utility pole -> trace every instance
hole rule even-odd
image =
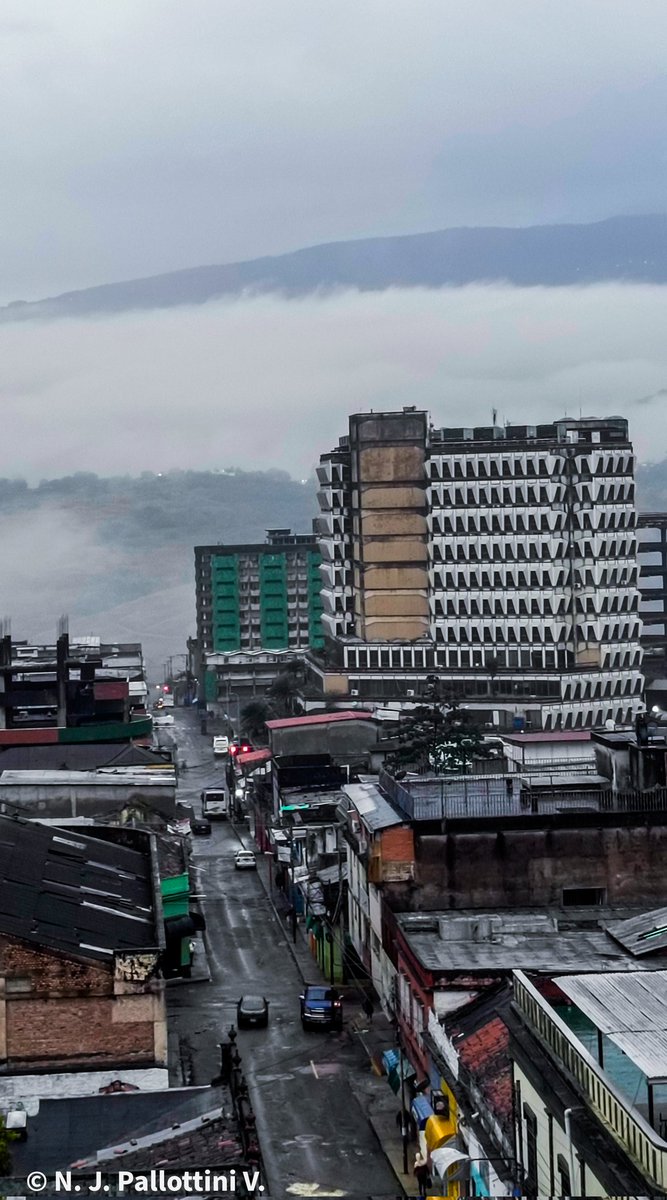
[[[405,1079],[404,1066],[403,1043],[399,1025],[397,1029],[397,1037],[399,1052],[399,1063],[401,1094],[401,1128],[403,1163],[403,1174],[408,1175],[408,1133],[407,1114],[405,1100]]]
[[[293,835],[293,827],[291,823],[289,828],[290,834],[289,842],[290,848],[290,858],[291,880],[290,891],[292,931],[293,944],[296,944],[297,938],[297,922],[295,886],[294,840]]]

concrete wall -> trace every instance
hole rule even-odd
[[[586,1197],[603,1197],[609,1193],[592,1168],[587,1151],[575,1141],[571,1144],[559,1119],[560,1114],[551,1113],[553,1119],[552,1128],[554,1189],[551,1185],[551,1172],[552,1166],[548,1119],[545,1099],[515,1062],[514,1067],[514,1080],[520,1084],[522,1109],[520,1123],[524,1167],[527,1163],[526,1119],[522,1107],[527,1105],[536,1118],[537,1136],[538,1196],[561,1195],[558,1161],[560,1157],[567,1165],[571,1177],[572,1173],[571,1159],[574,1160],[575,1178],[570,1178],[572,1196],[581,1195],[581,1167],[583,1162]]]
[[[334,758],[344,761],[356,758],[375,746],[378,740],[378,727],[374,721],[368,720],[351,721],[333,721],[327,724],[309,725],[270,730],[270,745],[274,756],[330,754]]]
[[[351,418],[352,476],[355,514],[353,536],[355,633],[366,641],[411,641],[427,636],[429,628],[425,458],[426,428],[425,414],[413,413],[386,415],[381,422],[371,416]]]
[[[18,783],[14,780],[7,782],[0,777],[0,812],[11,812],[17,806],[26,817],[66,818],[77,817],[102,817],[125,807],[135,805],[152,807],[166,816],[175,815],[176,789],[174,782],[153,780],[145,786],[125,783],[120,779],[112,781],[88,781],[80,784],[72,783],[30,782]]]
[[[466,908],[503,908],[538,905],[561,905],[563,888],[581,887],[605,889],[607,904],[659,906],[664,904],[664,872],[667,859],[667,825],[649,824],[637,817],[632,823],[543,829],[507,830],[495,832],[454,833],[417,838],[415,880],[411,885],[386,883],[384,892],[391,908],[408,911]]]

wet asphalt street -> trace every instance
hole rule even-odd
[[[194,838],[194,864],[201,907],[207,923],[206,936],[212,982],[186,984],[168,991],[170,1031],[177,1033],[185,1082],[195,1084],[208,1083],[219,1072],[218,1044],[236,1018],[236,1003],[243,993],[263,994],[270,1002],[269,1029],[240,1031],[238,1044],[256,1118],[267,1181],[272,1200],[285,1196],[389,1197],[398,1194],[397,1181],[351,1088],[354,1075],[369,1074],[368,1060],[350,1025],[341,1033],[301,1030],[299,1005],[302,980],[287,943],[287,931],[275,915],[258,874],[234,869],[233,856],[241,843],[253,849],[246,825],[214,822],[212,836]],[[195,712],[175,709],[175,726],[169,731],[177,742],[179,762],[186,762],[178,797],[199,811],[199,794],[203,787],[222,784],[225,770],[213,760],[210,737],[201,736]],[[270,859],[258,854],[258,867],[268,884]],[[321,979],[314,960],[311,981]]]

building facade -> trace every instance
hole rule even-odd
[[[667,675],[667,513],[643,513],[638,515],[638,548],[640,600],[639,611],[642,621],[642,641],[644,649],[643,670],[648,685],[657,680],[664,680]]]
[[[157,851],[153,837],[140,831],[104,831],[103,837],[77,827],[75,831],[2,816],[0,820],[0,1073],[65,1071],[117,1067],[166,1067],[168,1057],[166,1004],[161,969],[165,940],[158,880]]]
[[[201,546],[195,548],[197,634],[200,680],[204,679],[205,687],[199,690],[200,704],[218,701],[224,705],[234,696],[246,697],[264,691],[287,661],[322,647],[320,553],[314,535],[297,535],[286,529],[267,530],[267,541],[261,544]]]
[[[475,428],[433,428],[426,413],[406,408],[401,412],[353,415],[338,448],[322,457],[318,471],[321,515],[316,523],[321,553],[324,655],[310,655],[310,676],[327,696],[379,702],[407,702],[419,696],[428,674],[437,672],[444,692],[466,702],[500,728],[558,729],[630,723],[641,704],[642,687],[636,519],[634,503],[634,455],[623,418],[563,420],[546,425]]]

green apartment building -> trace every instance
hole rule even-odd
[[[322,647],[320,556],[315,535],[293,535],[289,529],[270,529],[263,544],[221,545],[195,547],[197,634],[201,668],[199,678],[205,680],[205,701],[221,704],[234,717],[227,703],[233,696],[242,702],[250,696],[262,693],[289,660]]]

